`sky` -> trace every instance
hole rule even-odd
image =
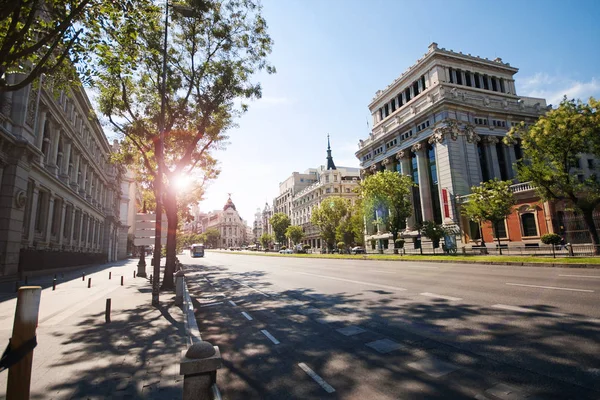
[[[263,98],[251,103],[249,111],[238,120],[238,127],[229,132],[230,139],[226,149],[215,154],[220,163],[221,176],[210,185],[200,208],[205,212],[222,208],[230,193],[240,215],[251,225],[256,211],[279,194],[279,184],[295,171],[299,172],[325,164],[327,135],[330,134],[334,160],[337,166],[359,167],[354,154],[358,149],[358,141],[369,136],[371,118],[368,107],[376,91],[384,88],[426,53],[430,42],[437,42],[439,47],[492,59],[499,57],[520,70],[515,76],[518,95],[546,98],[549,104],[557,105],[564,94],[571,98],[600,97],[600,22],[600,1],[509,0],[500,2],[488,0],[461,1],[347,0],[263,0],[263,11],[275,46],[269,60],[277,69],[277,74],[256,76],[263,89]]]

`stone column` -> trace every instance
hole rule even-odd
[[[476,87],[475,78],[475,76],[473,72],[467,72],[469,73],[471,82],[473,87]]]
[[[514,145],[504,145],[505,146],[504,148],[505,162],[507,166],[509,173],[509,178],[512,179],[516,178],[517,174],[516,173],[516,169],[515,165],[517,161],[515,152]]]
[[[382,160],[382,164],[387,171],[392,171],[393,169],[393,164],[389,158],[384,158],[386,159]]]
[[[75,160],[75,162],[72,175],[70,178],[70,184],[72,188],[76,191],[78,190],[79,184],[79,178],[80,170],[79,172],[81,154],[74,154]]]
[[[421,204],[423,221],[433,221],[433,214],[430,181],[426,151],[426,147],[424,143],[418,143],[412,146],[412,150],[416,155],[418,168],[419,186],[419,191],[421,200]]]
[[[84,213],[80,209],[79,215],[80,217],[78,225],[76,228],[78,232],[78,237],[76,245],[78,247],[82,247],[83,237]]]
[[[62,202],[61,213],[59,229],[58,234],[58,241],[59,245],[63,245],[63,240],[65,224],[66,214],[66,202],[63,200]]]
[[[33,180],[33,190],[31,208],[31,213],[28,230],[28,246],[32,248],[35,234],[35,224],[37,217],[37,213],[39,197],[39,184]]]
[[[50,243],[51,233],[52,223],[54,216],[54,201],[55,203],[54,193],[50,192],[49,192],[48,208],[46,224],[45,229],[45,241],[46,243]]]
[[[47,110],[46,109],[42,109],[39,114],[38,121],[37,132],[35,132],[35,144],[34,142],[35,147],[39,149],[41,151],[42,147],[44,134],[45,130],[47,114]]]
[[[466,86],[466,75],[465,71],[461,70],[460,72],[461,76],[461,80],[463,85]]]
[[[57,175],[59,166],[57,164],[58,150],[60,139],[60,132],[58,128],[54,130],[53,135],[52,144],[52,148],[50,152],[50,156],[47,163],[48,169],[55,175]]]
[[[87,171],[88,167],[87,163],[84,162],[83,165],[83,171],[81,175],[81,180],[80,185],[79,192],[82,196],[85,195],[86,188],[87,184],[86,185],[87,175]]]
[[[72,146],[70,141],[66,142],[63,151],[63,160],[61,169],[61,173],[60,177],[65,183],[69,184],[70,179],[69,176],[69,165],[71,161],[70,158],[71,152],[71,148]]]
[[[91,223],[90,221],[91,219],[89,215],[86,215],[86,221],[84,235],[84,247],[88,247],[89,239],[90,227]]]
[[[411,161],[410,152],[407,148],[406,150],[402,150],[398,152],[396,156],[397,160],[399,160],[401,168],[401,174],[408,176],[411,176]],[[406,226],[408,230],[414,227],[415,223],[415,217],[414,212],[406,219]],[[414,205],[413,193],[411,189],[410,202]]]
[[[500,140],[495,136],[486,136],[482,138],[484,145],[484,149],[485,153],[488,172],[490,179],[496,178],[501,179],[500,166],[498,160],[498,154],[496,149],[496,145]]]
[[[70,246],[73,246],[74,237],[75,229],[75,220],[76,210],[74,206],[74,204],[71,208],[70,226],[68,242]]]

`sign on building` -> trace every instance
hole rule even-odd
[[[156,233],[155,235],[156,214],[149,214],[137,213],[136,216],[134,246],[153,246],[155,242]],[[167,239],[167,221],[166,216],[163,216],[162,223],[161,245],[166,245]]]

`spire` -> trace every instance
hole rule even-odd
[[[330,144],[329,133],[327,136],[328,141],[327,152],[327,170],[336,170],[336,166],[335,166],[331,153],[331,149]]]

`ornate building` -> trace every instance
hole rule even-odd
[[[230,197],[229,197],[221,212],[220,210],[210,212],[203,217],[201,221],[201,225],[204,231],[211,228],[216,229],[220,232],[220,247],[227,248],[232,247],[236,248],[247,244],[247,226],[238,213],[235,206]]]
[[[421,221],[430,220],[455,228],[463,233],[463,243],[474,243],[479,237],[479,227],[460,216],[458,200],[470,193],[470,188],[493,178],[516,181],[514,163],[523,157],[520,142],[507,146],[501,141],[513,125],[523,121],[529,125],[547,111],[546,100],[521,96],[517,94],[513,75],[519,70],[498,58],[491,60],[438,48],[433,42],[425,55],[386,88],[377,92],[369,107],[373,117],[373,128],[368,138],[360,141],[356,155],[361,163],[361,174],[370,174],[387,169],[411,176],[417,185],[413,191],[412,201],[414,208],[413,216],[407,219],[403,237],[410,238],[416,243],[419,235],[415,228]],[[512,217],[500,228],[503,241],[521,245],[539,242],[539,237],[550,230],[548,222],[551,218],[546,206],[540,202],[530,185],[525,183],[512,186],[519,202]],[[391,235],[370,224],[367,228],[366,241],[380,240],[386,249]]]
[[[110,163],[109,158],[112,150],[94,113],[87,95],[81,85],[62,90],[52,88],[52,82],[44,82],[41,88],[34,90],[29,86],[17,92],[0,93],[0,160],[1,182],[0,209],[0,277],[12,277],[39,270],[47,270],[116,260],[126,248],[128,226],[119,220],[129,220],[119,212],[123,205],[121,194],[121,179],[126,172],[124,168]],[[20,77],[14,75],[8,78],[14,81]],[[128,199],[125,208],[129,210]]]
[[[332,157],[330,144],[328,136],[327,159],[327,165],[314,169],[308,170],[305,174],[314,178],[314,182],[302,190],[298,191],[292,198],[291,221],[292,225],[297,225],[302,227],[305,233],[304,244],[308,244],[314,249],[320,249],[322,246],[319,229],[310,223],[310,219],[313,209],[320,205],[322,201],[331,196],[338,196],[349,199],[352,203],[357,196],[354,190],[358,184],[360,177],[358,168],[340,167],[336,167]]]

